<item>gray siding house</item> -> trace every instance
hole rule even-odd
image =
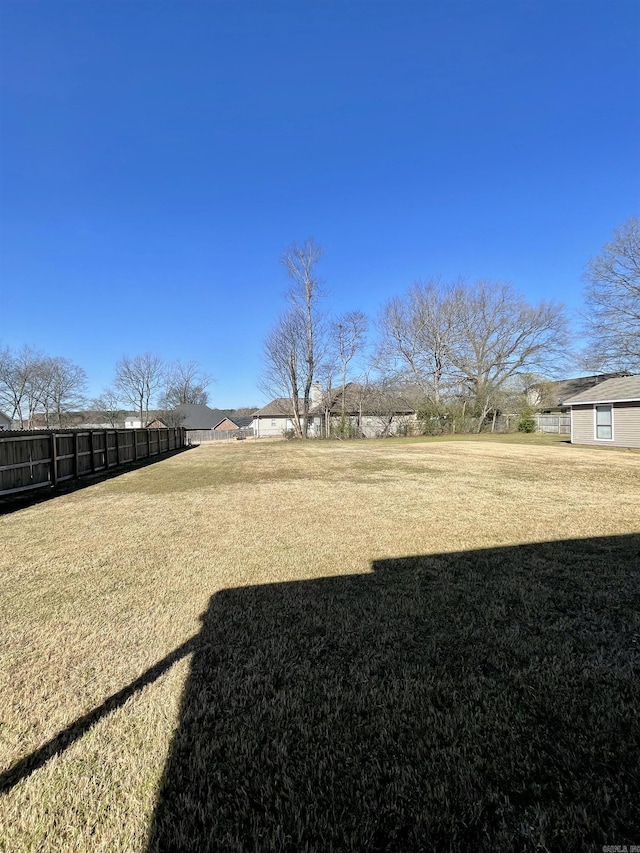
[[[571,441],[575,444],[632,448],[640,448],[640,375],[633,375],[622,378],[610,379],[565,400],[565,405],[569,406],[571,411]]]

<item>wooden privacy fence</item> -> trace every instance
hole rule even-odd
[[[538,414],[535,416],[536,422],[536,431],[544,433],[567,434],[571,434],[571,418],[570,414],[549,415]]]
[[[191,429],[187,431],[187,442],[193,444],[197,444],[214,441],[220,441],[243,440],[254,436],[254,432],[253,427],[233,430],[215,430],[211,429],[205,430],[197,430]]]
[[[0,495],[8,494],[46,486],[56,486],[62,482],[117,468],[144,459],[161,455],[186,446],[185,430],[181,428],[166,428],[162,429],[101,429],[79,430],[43,430],[0,432]]]

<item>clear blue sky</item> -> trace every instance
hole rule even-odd
[[[226,408],[261,402],[262,339],[282,307],[287,283],[279,259],[288,244],[313,236],[327,251],[321,270],[335,313],[358,308],[373,316],[387,299],[427,276],[509,279],[529,300],[559,299],[575,310],[581,305],[583,266],[610,236],[613,229],[640,208],[640,4],[634,0],[470,0],[405,2],[150,0],[0,0],[1,99],[0,104],[0,344],[16,347],[28,342],[51,355],[64,355],[86,368],[94,395],[110,382],[117,358],[153,350],[167,358],[195,359],[216,377],[210,404]]]

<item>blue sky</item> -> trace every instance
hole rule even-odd
[[[359,309],[374,317],[386,300],[429,276],[508,279],[530,300],[557,299],[574,311],[581,306],[583,266],[628,216],[638,213],[640,192],[640,4],[633,0],[532,0],[387,2],[195,0],[1,0],[0,13],[0,344],[16,347],[26,343],[84,366],[93,395],[110,383],[117,359],[151,350],[168,359],[195,359],[215,377],[210,403],[221,408],[261,403],[262,338],[283,308],[287,281],[279,259],[288,244],[311,236],[326,249],[321,268],[332,312]]]

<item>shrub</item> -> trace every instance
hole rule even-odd
[[[536,429],[536,423],[533,411],[532,409],[525,409],[522,413],[517,428],[519,432],[528,433],[533,433]]]

